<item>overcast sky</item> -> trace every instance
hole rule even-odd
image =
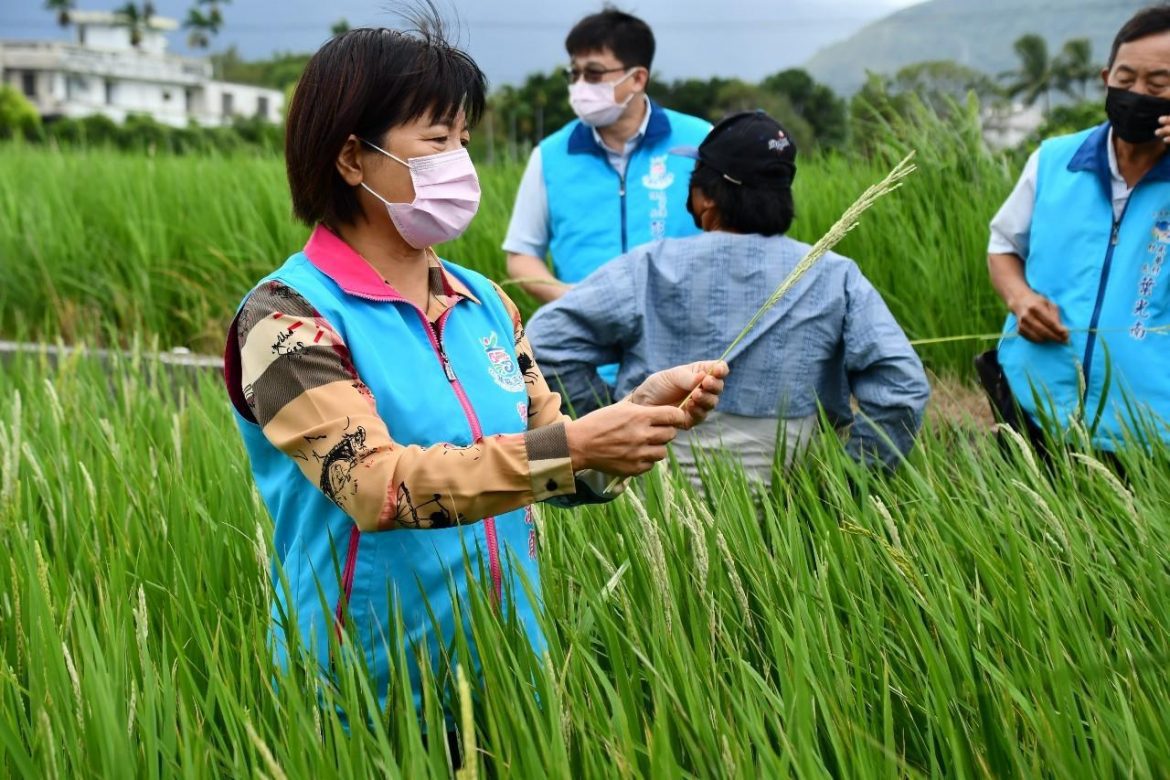
[[[655,68],[663,78],[733,76],[754,80],[781,69],[800,64],[821,47],[848,36],[865,23],[918,0],[629,0],[618,5],[645,18],[653,27],[659,45]],[[485,70],[494,85],[517,81],[530,72],[550,69],[565,61],[562,45],[565,34],[578,18],[601,8],[601,0],[438,0],[439,8],[453,9],[461,22],[459,38]],[[353,25],[394,25],[394,0],[234,0],[222,8],[227,23],[212,49],[234,44],[248,57],[263,57],[275,51],[314,51],[328,36],[329,25],[343,17]],[[63,36],[41,0],[0,0],[0,38],[46,38]],[[161,15],[182,19],[193,0],[155,0]],[[109,10],[122,4],[121,0],[78,0],[80,9]],[[185,51],[185,33],[179,31],[171,35],[173,49]]]

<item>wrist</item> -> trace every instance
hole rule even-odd
[[[586,437],[582,429],[582,419],[565,421],[564,429],[569,451],[571,466],[574,472],[588,468],[587,459],[587,448],[584,441]]]
[[[1030,297],[1035,295],[1034,291],[1026,285],[1022,285],[1021,287],[1010,290],[1004,297],[1005,303],[1008,309],[1013,313],[1017,313],[1018,311]]]

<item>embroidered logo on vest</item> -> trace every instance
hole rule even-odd
[[[493,331],[489,336],[481,339],[481,343],[487,356],[489,364],[489,373],[496,384],[503,389],[510,392],[524,392],[524,385],[523,378],[515,362],[507,350],[500,346],[497,332]]]
[[[1170,211],[1162,210],[1157,213],[1155,223],[1152,230],[1152,240],[1147,247],[1148,259],[1142,266],[1142,275],[1139,281],[1137,291],[1138,295],[1131,314],[1136,318],[1129,331],[1130,338],[1143,341],[1148,333],[1146,322],[1150,316],[1150,303],[1164,264],[1170,239]]]
[[[674,174],[667,168],[667,155],[651,156],[649,173],[642,177],[642,185],[649,190],[666,190],[674,183]]]

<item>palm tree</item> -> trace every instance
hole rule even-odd
[[[1063,92],[1071,97],[1078,97],[1082,100],[1087,99],[1087,85],[1096,75],[1099,69],[1093,62],[1091,41],[1087,38],[1080,38],[1066,41],[1054,64],[1057,86]],[[1071,89],[1074,85],[1079,87],[1079,95]]]
[[[75,0],[46,0],[45,9],[57,13],[57,19],[58,23],[61,27],[65,27],[69,25],[71,21],[71,12],[76,6]]]
[[[183,23],[184,29],[188,30],[188,46],[193,49],[201,48],[206,49],[210,46],[210,37],[212,33],[210,20],[197,7],[189,9],[187,17]]]
[[[213,35],[217,34],[223,23],[223,18],[220,9],[220,5],[229,3],[231,0],[196,0],[196,6],[203,5],[208,6],[207,19],[209,23],[208,31]]]
[[[146,0],[141,7],[135,2],[128,2],[114,11],[117,23],[128,28],[130,33],[130,43],[136,47],[141,44],[145,30],[149,28],[154,12],[154,6],[150,0]]]
[[[1020,60],[1020,69],[1001,75],[1012,76],[1014,80],[1007,88],[1007,94],[1012,98],[1021,97],[1024,105],[1030,108],[1042,96],[1044,100],[1044,113],[1048,114],[1050,106],[1050,92],[1054,85],[1055,79],[1052,61],[1049,56],[1046,42],[1040,35],[1028,34],[1016,40],[1013,47]]]

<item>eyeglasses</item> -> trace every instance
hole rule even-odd
[[[571,84],[576,82],[583,76],[586,82],[593,84],[600,83],[604,80],[604,76],[611,73],[626,71],[628,68],[621,66],[613,68],[607,68],[589,66],[583,69],[571,66],[563,68],[563,73],[567,81]]]

